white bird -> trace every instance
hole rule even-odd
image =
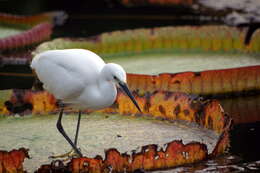
[[[62,100],[63,102],[77,107],[79,110],[78,122],[76,132],[74,144],[63,129],[61,121],[63,113],[63,108],[61,109],[57,123],[57,127],[59,131],[72,147],[77,154],[81,157],[83,156],[77,147],[77,141],[81,115],[81,111],[85,109],[97,110],[107,107],[113,104],[116,98],[117,92],[116,86],[120,86],[123,90],[130,98],[141,113],[141,111],[136,101],[126,85],[126,73],[120,65],[112,63],[107,64],[96,54],[90,51],[82,49],[66,49],[62,50],[49,50],[36,55],[32,60],[31,67],[35,72],[42,83],[44,88],[51,93],[58,99]]]

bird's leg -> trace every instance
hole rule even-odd
[[[73,143],[64,130],[61,122],[63,114],[63,108],[62,108],[56,125],[58,130],[72,147],[73,149],[79,157],[83,157],[82,153],[79,150],[76,146],[77,141],[80,122],[81,115],[81,111],[79,114],[78,122],[77,127],[75,139],[75,143]],[[51,156],[51,158],[55,158],[69,156],[71,155],[71,151],[67,153],[59,156]]]
[[[81,116],[81,111],[79,111],[78,118],[77,127],[74,141],[74,145],[77,146],[78,136],[80,124]]]
[[[77,126],[76,131],[74,142],[74,145],[77,147],[78,136],[80,124],[81,116],[81,111],[79,111],[78,118]],[[62,155],[56,156],[57,157],[62,157],[71,156],[71,157],[79,155],[77,153],[76,154],[74,149],[72,149],[72,150],[67,153],[66,153]]]

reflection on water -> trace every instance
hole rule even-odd
[[[222,105],[225,111],[226,112],[231,116],[234,121],[235,124],[239,124],[250,123],[260,121],[260,95],[253,95],[251,96],[240,97],[236,97],[230,98],[220,99]]]
[[[243,124],[235,125],[232,131],[231,132],[231,147],[230,152],[239,156],[248,162],[259,160],[260,162],[260,139],[260,121],[257,121],[259,122]]]
[[[245,162],[260,161],[260,133],[260,95],[256,95],[252,96],[242,97],[223,99],[220,101],[225,111],[231,116],[234,121],[234,126],[231,132],[231,144],[230,153],[240,156]]]
[[[191,173],[189,172],[196,173],[234,173],[251,172],[249,173],[258,172],[260,169],[260,161],[258,161],[243,163],[242,159],[239,157],[231,155],[224,155],[226,156],[219,157],[213,160],[208,160],[204,162],[186,166],[164,171],[153,171],[153,173],[187,173],[185,172]]]

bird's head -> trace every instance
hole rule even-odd
[[[107,63],[102,70],[102,74],[104,75],[105,79],[112,82],[116,85],[119,86],[132,101],[139,111],[141,112],[141,110],[134,97],[129,90],[127,84],[126,73],[125,71],[120,65],[112,63]]]

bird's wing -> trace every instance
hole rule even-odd
[[[44,88],[53,94],[58,99],[69,100],[76,97],[80,95],[87,86],[97,82],[97,78],[99,74],[105,63],[100,57],[93,53],[89,51],[76,49],[69,49],[65,50],[57,50],[47,51],[43,53],[36,55],[31,64],[31,66],[35,71],[37,75],[40,80],[44,84]]]

